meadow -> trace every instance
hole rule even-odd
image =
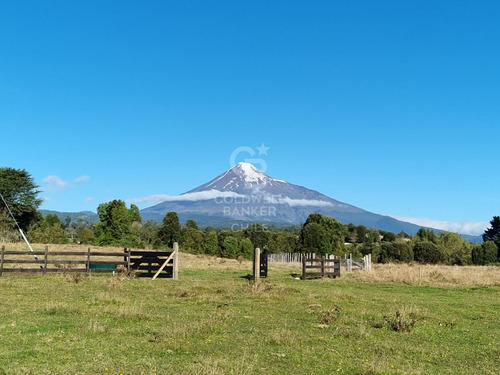
[[[10,275],[0,277],[0,374],[291,374],[496,374],[500,365],[500,268],[403,265],[376,265],[371,272],[343,273],[342,278],[304,281],[295,279],[291,275],[300,272],[299,267],[270,264],[269,278],[256,284],[244,278],[251,270],[251,262],[181,254],[179,280],[159,279],[155,281],[117,275],[62,274],[23,276]]]

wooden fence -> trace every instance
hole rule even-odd
[[[296,265],[302,264],[303,258],[310,259],[316,259],[317,255],[314,253],[300,254],[302,253],[279,253],[275,254],[268,254],[269,262]],[[347,272],[352,272],[353,269],[357,269],[365,271],[372,271],[371,253],[361,258],[353,258],[351,254],[349,257],[341,258],[341,267],[345,268]]]
[[[178,246],[174,243],[174,251],[165,252],[149,251],[137,251],[125,248],[123,252],[99,251],[93,251],[90,247],[85,251],[49,251],[47,245],[44,251],[15,251],[7,250],[2,246],[0,254],[0,277],[5,273],[41,273],[64,272],[97,273],[121,271],[129,272],[135,270],[138,277],[145,276],[168,277],[178,279]]]
[[[325,257],[317,258],[309,258],[304,256],[302,259],[302,279],[305,280],[310,277],[340,277],[340,257],[335,256],[326,258]]]

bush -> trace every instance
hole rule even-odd
[[[427,241],[420,241],[415,244],[413,249],[414,255],[415,260],[421,263],[430,263],[434,264],[436,263],[445,262],[446,257],[442,250],[435,244],[431,242]]]
[[[497,262],[497,257],[498,249],[496,245],[493,241],[487,241],[480,245],[474,245],[472,252],[472,262],[477,265],[484,265]]]
[[[386,263],[392,261],[412,262],[414,259],[414,255],[412,247],[409,242],[401,241],[396,241],[394,242],[386,242],[382,243],[379,259],[380,263]]]

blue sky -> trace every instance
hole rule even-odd
[[[479,232],[500,210],[497,142],[500,138],[500,3],[496,1],[231,1],[24,1],[4,3],[0,15],[0,87],[1,165],[28,170],[43,189],[43,208],[63,211],[96,210],[98,204],[113,199],[133,200],[159,194],[177,195],[202,184],[229,168],[231,153],[239,147],[267,147],[267,175],[314,189],[370,211],[447,227],[465,232]],[[236,162],[252,156],[242,151]]]

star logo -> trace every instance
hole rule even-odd
[[[256,147],[256,149],[260,152],[258,153],[259,157],[261,155],[266,155],[267,157],[267,152],[270,148],[265,146],[263,142],[262,145],[260,147]]]

